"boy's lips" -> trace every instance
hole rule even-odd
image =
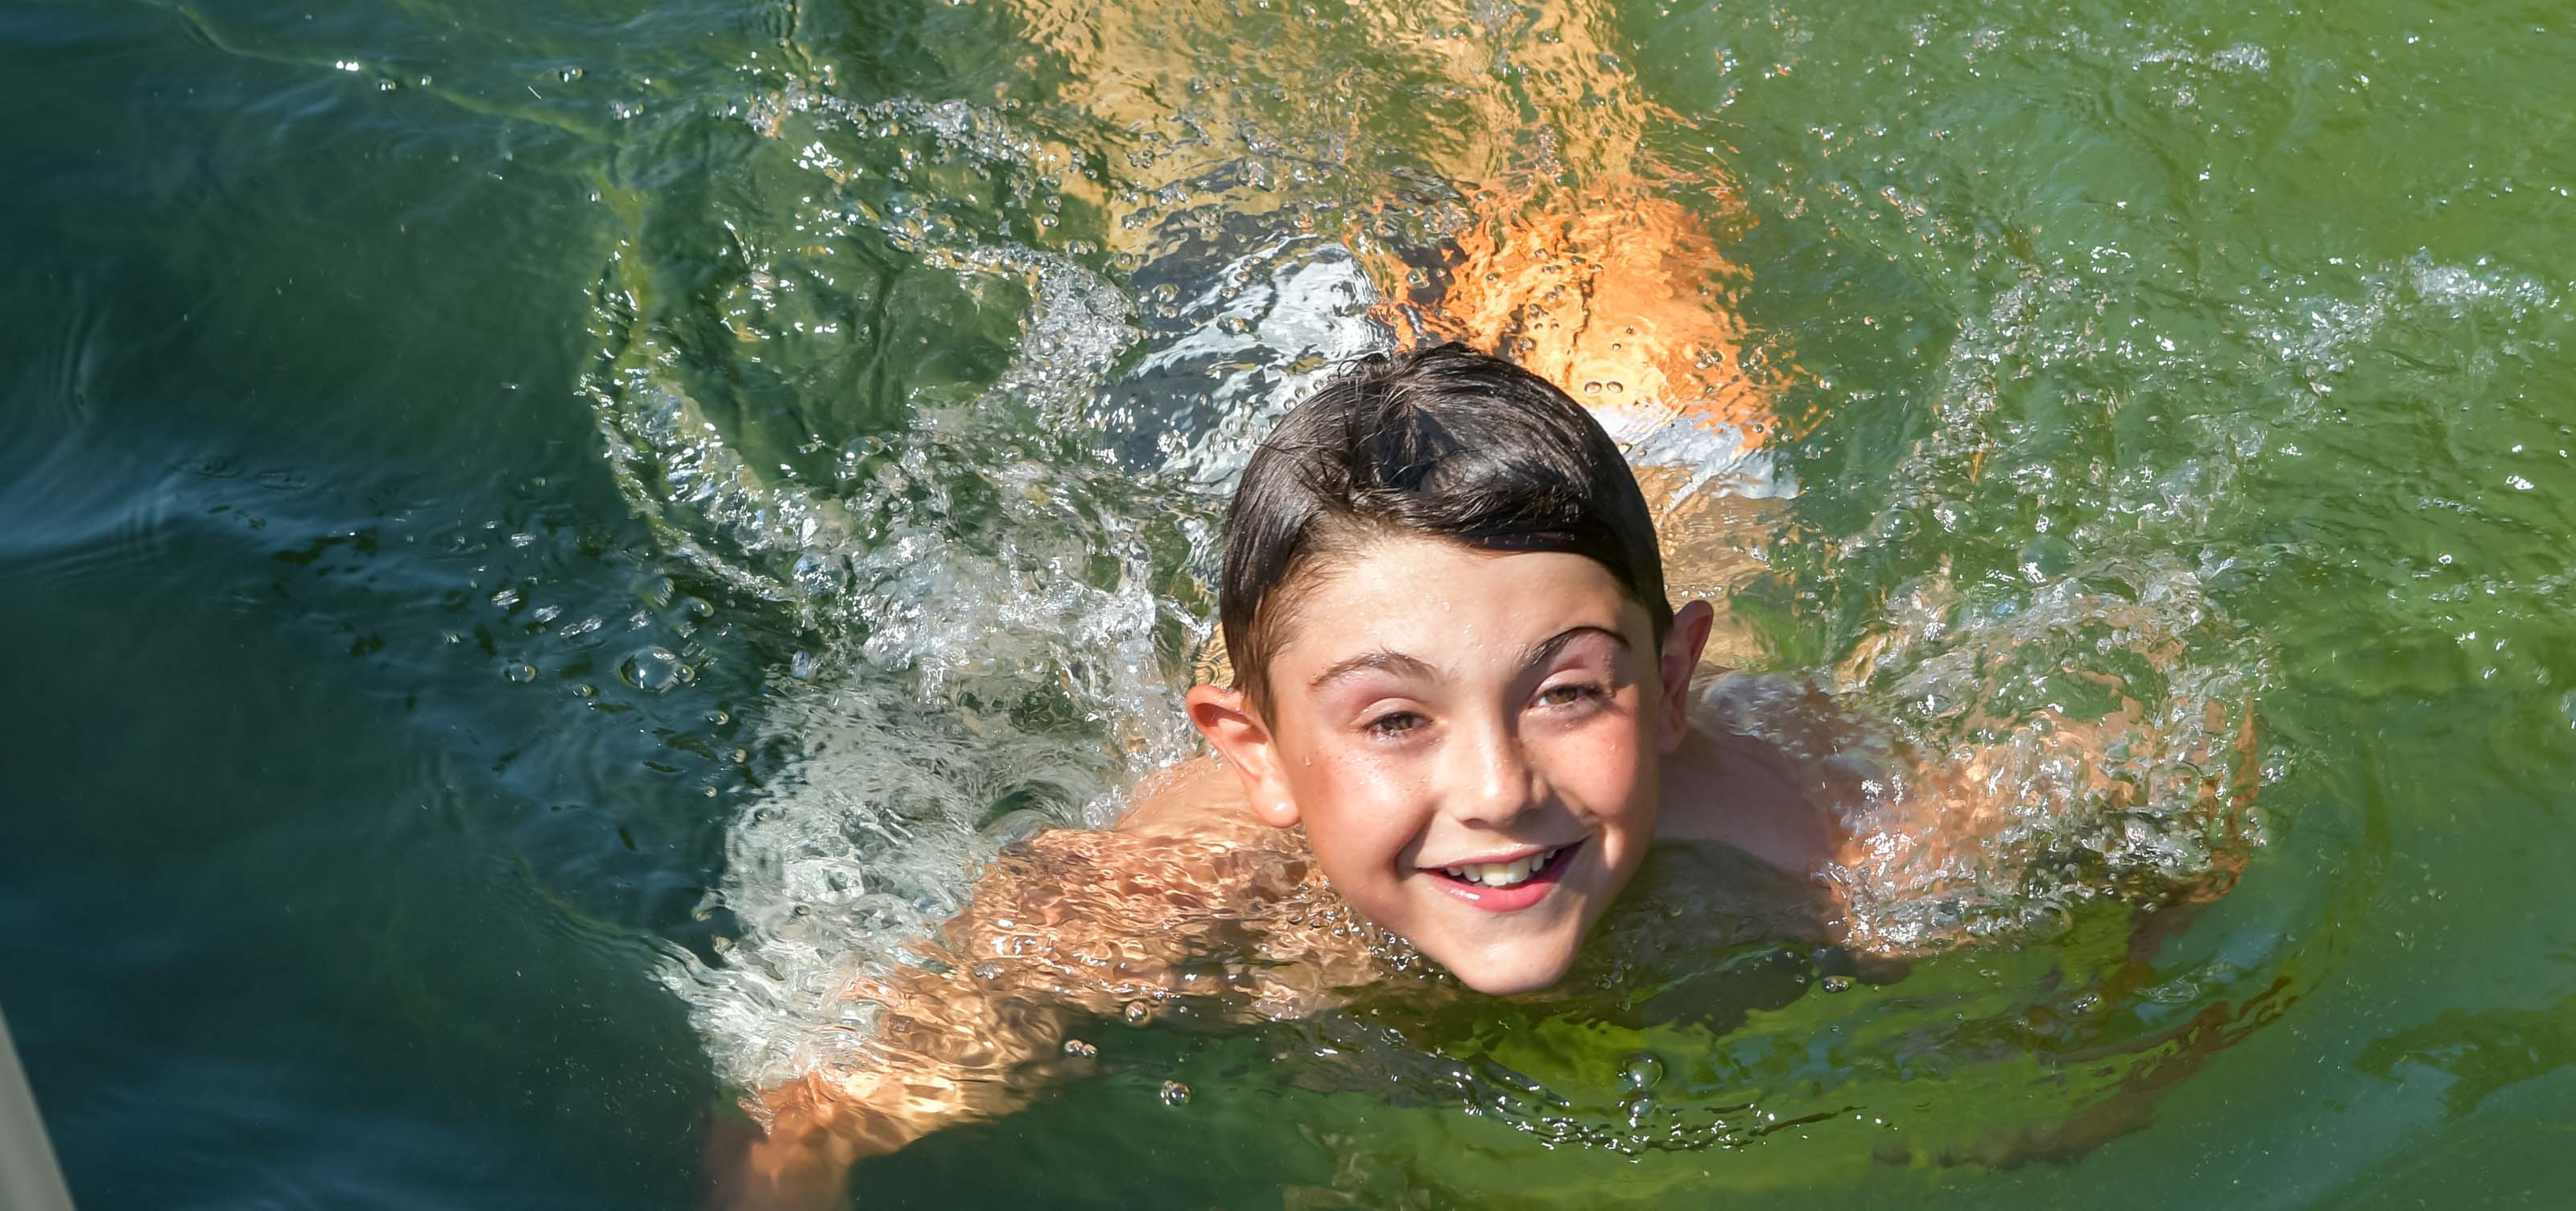
[[[1522,851],[1514,861],[1545,857],[1523,878],[1499,887],[1448,873],[1463,867],[1491,870],[1493,866],[1509,866],[1509,862],[1497,864],[1476,863],[1419,871],[1443,891],[1485,911],[1506,912],[1527,908],[1543,899],[1560,881],[1582,841],[1555,848]]]

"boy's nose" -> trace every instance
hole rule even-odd
[[[1453,814],[1464,823],[1501,828],[1543,802],[1546,793],[1517,736],[1505,727],[1482,729],[1472,743],[1453,746],[1452,750],[1465,767],[1453,771],[1451,805]]]

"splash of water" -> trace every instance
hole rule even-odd
[[[724,1079],[754,1089],[835,1062],[864,1030],[869,1006],[843,995],[853,977],[886,970],[959,907],[977,867],[1000,840],[1036,827],[1108,823],[1127,784],[1188,750],[1178,692],[1208,628],[1203,575],[1214,559],[1214,510],[1263,427],[1333,365],[1384,340],[1364,316],[1374,294],[1345,249],[1239,222],[1192,223],[1192,237],[1113,284],[1076,243],[1048,248],[1021,219],[1050,213],[1056,183],[1039,166],[1071,157],[989,107],[894,100],[860,107],[793,85],[733,107],[768,157],[788,153],[811,186],[785,236],[701,212],[675,218],[724,228],[731,255],[711,292],[674,298],[680,267],[623,252],[597,291],[603,362],[589,389],[618,483],[690,571],[781,614],[794,642],[764,723],[802,757],[727,829],[724,874],[702,913],[724,918],[712,952],[675,954],[664,977],[688,1003]],[[959,381],[923,374],[902,390],[889,423],[814,401],[785,441],[778,413],[828,383],[849,381],[840,350],[873,342],[877,358],[907,355],[903,318],[850,305],[851,277],[874,270],[1008,351],[1002,365]],[[960,204],[976,180],[1007,205]],[[788,401],[763,414],[756,387]]]
[[[1206,627],[1215,505],[1261,432],[1335,362],[1381,343],[1367,224],[1336,237],[1312,222],[1355,185],[1278,194],[1283,142],[1252,133],[1213,166],[1157,143],[1118,233],[1067,234],[1120,189],[1101,155],[992,105],[900,99],[853,105],[800,78],[733,105],[728,121],[754,135],[751,204],[653,202],[597,294],[604,358],[591,389],[618,482],[684,565],[747,601],[771,603],[793,640],[766,724],[803,757],[727,830],[725,873],[706,910],[730,919],[714,952],[675,956],[666,980],[687,1001],[725,1080],[755,1088],[833,1062],[866,1027],[867,1006],[841,996],[854,974],[881,972],[958,908],[977,866],[999,839],[1042,824],[1106,824],[1125,784],[1189,746],[1176,695]],[[2235,464],[2215,454],[2069,486],[2057,451],[2017,441],[2002,407],[2018,367],[2099,356],[2101,338],[2058,333],[2059,300],[2081,293],[2062,275],[2010,287],[1952,348],[1931,436],[1903,463],[1881,516],[1837,545],[1847,565],[1999,531],[2018,536],[2002,575],[1926,571],[1871,608],[1850,656],[1817,678],[1887,737],[1870,755],[1976,768],[2004,821],[1972,846],[1847,873],[1859,935],[1903,949],[2058,927],[2089,898],[2207,875],[2220,848],[2204,789],[2243,763],[2232,745],[2261,686],[2260,647],[2237,636],[2207,589],[2225,555],[2184,553],[2225,499]],[[1606,417],[1639,460],[1677,465],[1672,497],[1793,498],[1795,471],[1741,436],[1615,409]],[[1929,790],[1890,782],[1849,823],[1901,837]],[[1810,694],[1742,701],[1744,727],[1782,737]],[[2024,496],[2055,510],[2046,525],[2001,524]],[[665,228],[716,250],[650,247]],[[784,218],[757,216],[760,200],[790,197]]]

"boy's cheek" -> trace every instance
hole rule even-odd
[[[1309,841],[1328,877],[1340,886],[1364,880],[1371,872],[1397,866],[1414,837],[1399,809],[1370,794],[1371,786],[1342,779],[1313,776],[1295,791]]]
[[[1655,749],[1645,744],[1642,736],[1619,735],[1599,738],[1555,755],[1548,773],[1549,781],[1574,800],[1587,806],[1595,816],[1626,816],[1652,808],[1655,795]]]

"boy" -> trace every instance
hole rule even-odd
[[[947,1122],[1008,1110],[1012,1066],[1065,1048],[1071,1024],[1184,996],[1246,1016],[1290,1017],[1332,1006],[1342,989],[1419,975],[1427,958],[1477,994],[1518,995],[1557,984],[1611,904],[1625,894],[1687,916],[1728,900],[1726,916],[1796,937],[1842,935],[1839,905],[1851,890],[1898,867],[1938,872],[1987,819],[1972,791],[1979,760],[1950,777],[1876,770],[1839,757],[1840,737],[1810,732],[1792,747],[1693,723],[1692,678],[1713,621],[1707,602],[1670,606],[1648,506],[1618,448],[1587,411],[1549,383],[1506,362],[1452,345],[1363,363],[1290,412],[1246,468],[1229,513],[1219,612],[1234,684],[1193,688],[1187,709],[1217,755],[1175,768],[1148,785],[1114,831],[1051,830],[1005,850],[923,961],[849,992],[882,1007],[861,1069],[810,1078],[764,1095],[768,1131],[731,1176],[726,1198],[742,1206],[830,1204],[856,1158],[894,1150]],[[1739,857],[1732,870],[1638,882],[1649,847],[1678,841]]]

